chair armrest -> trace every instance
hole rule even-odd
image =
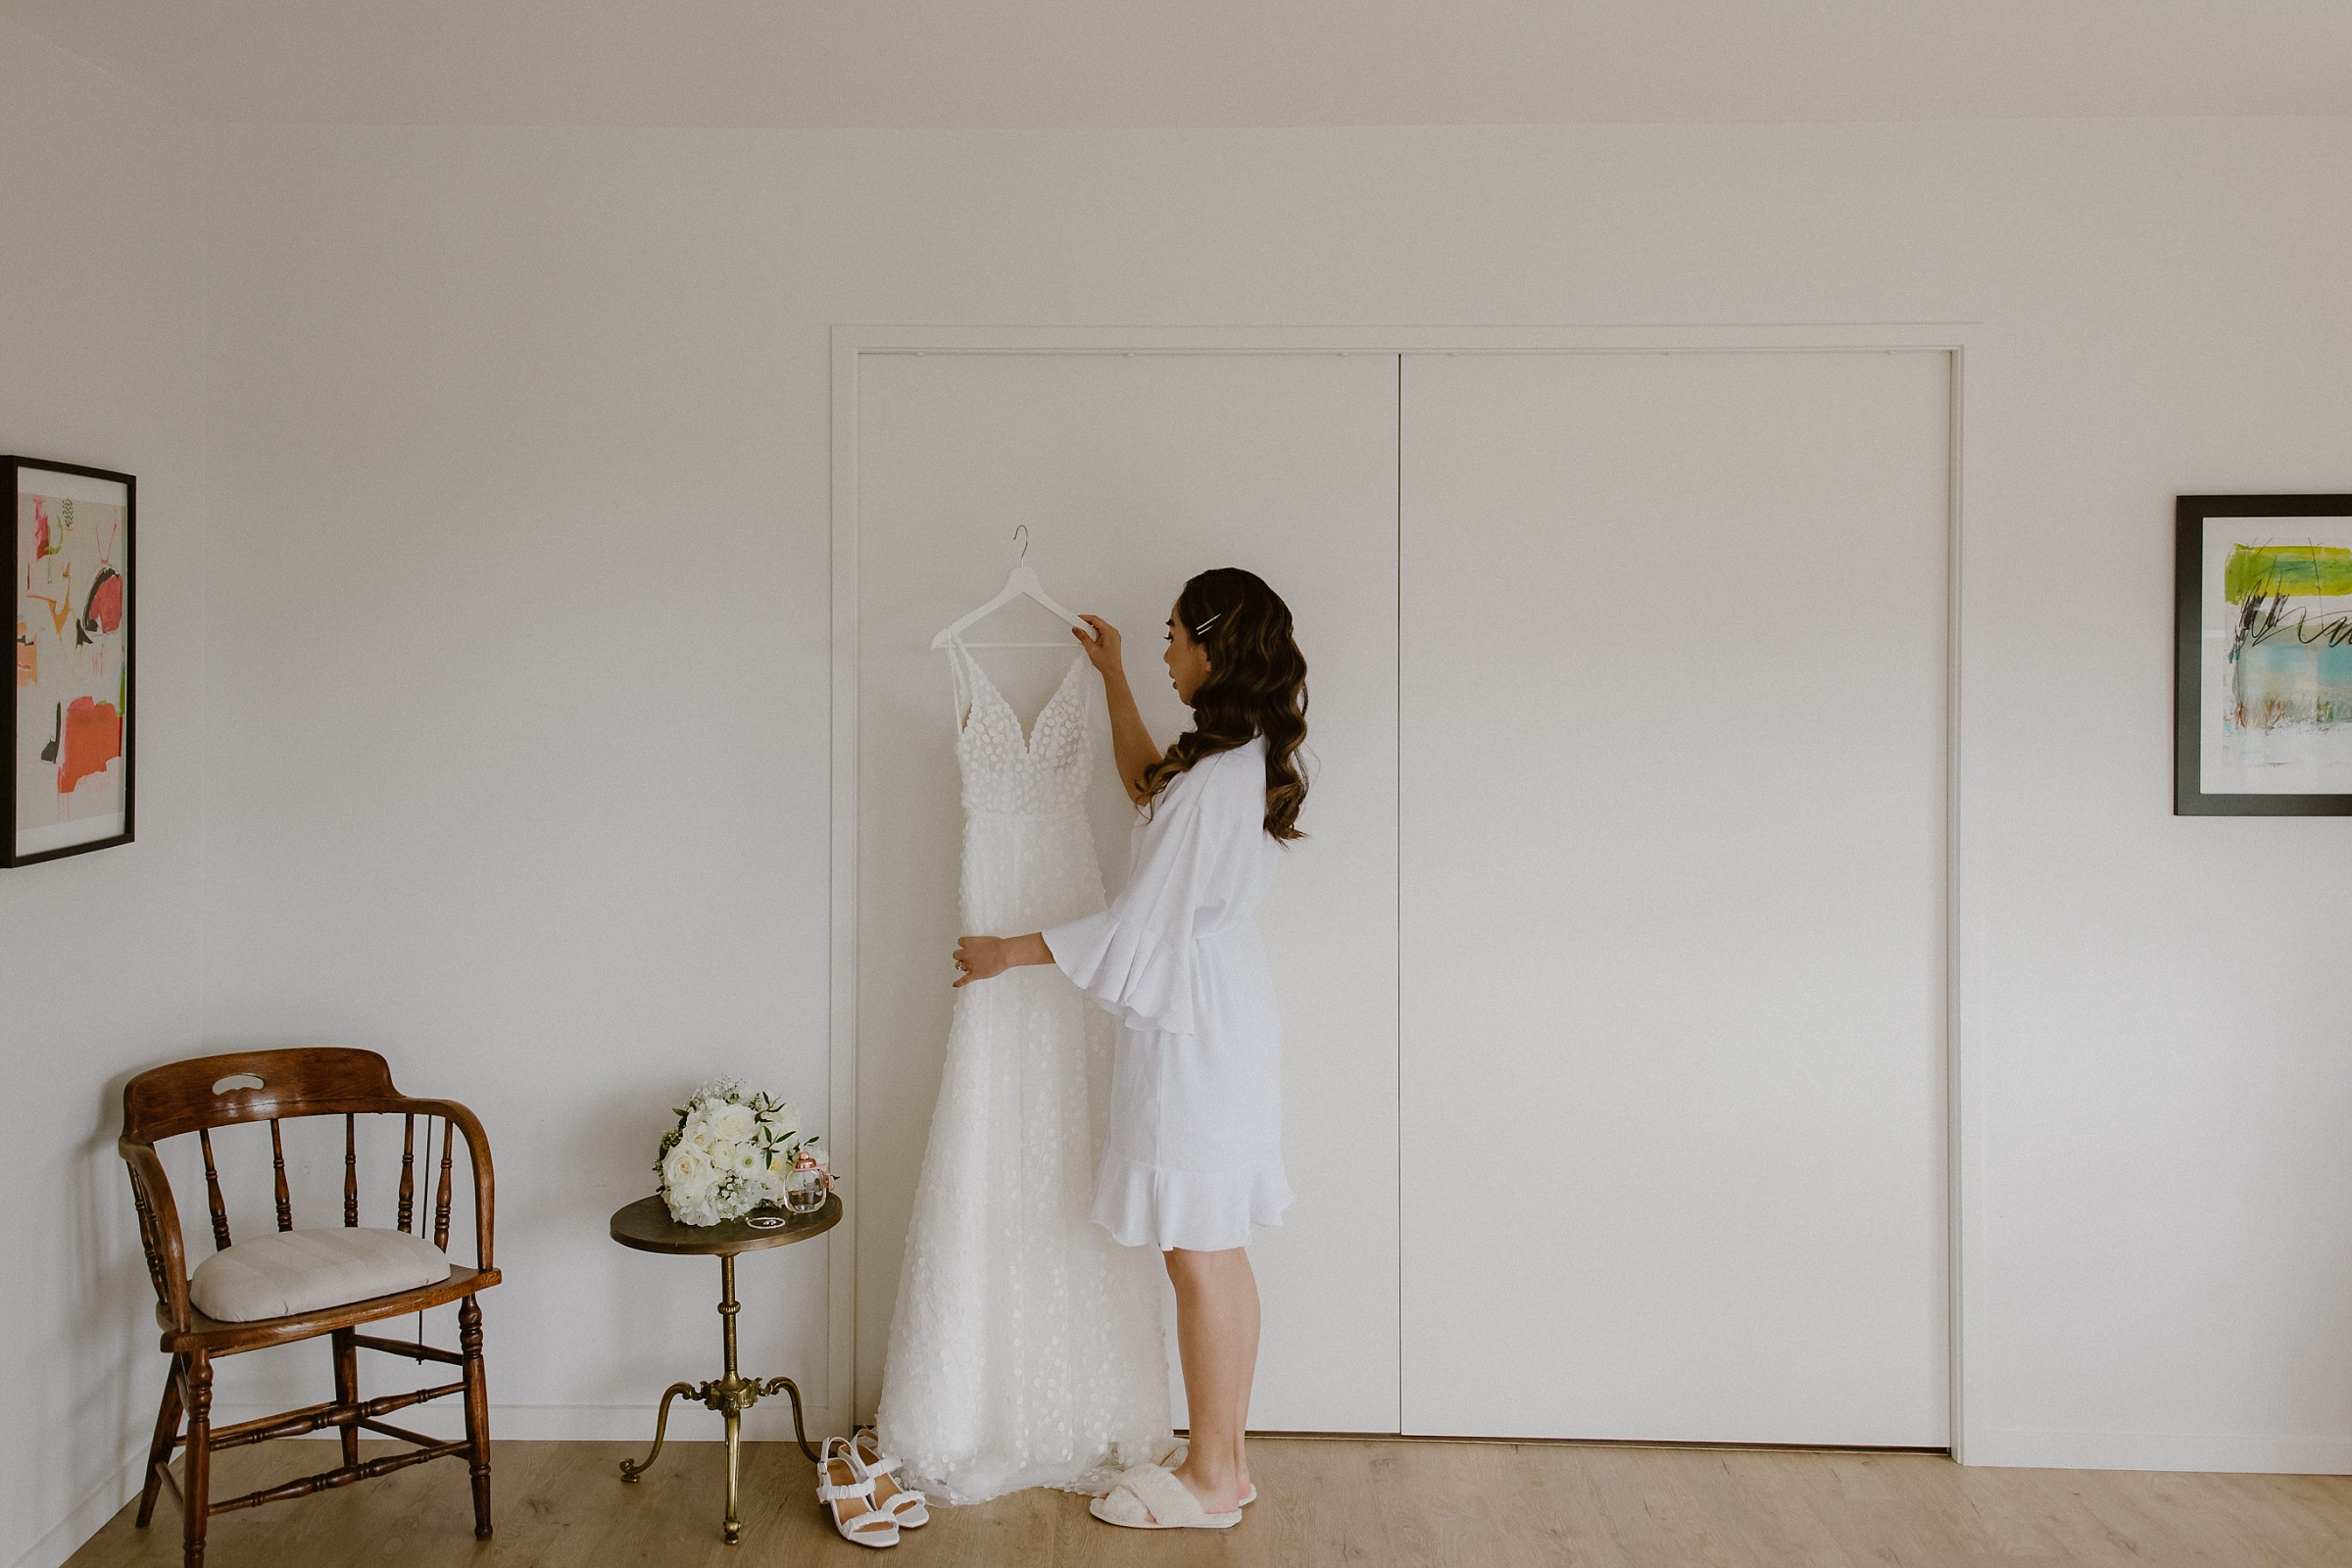
[[[118,1141],[118,1149],[127,1167],[139,1222],[141,1244],[151,1281],[175,1332],[187,1332],[191,1326],[185,1248],[171,1185],[152,1145],[124,1138]]]
[[[466,1143],[473,1189],[477,1257],[476,1266],[485,1271],[493,1268],[495,1180],[490,1149],[480,1122],[468,1108],[453,1101],[402,1098],[387,1107],[395,1111],[446,1117],[464,1136]]]

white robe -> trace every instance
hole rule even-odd
[[[1129,879],[1109,907],[1044,932],[1057,966],[1118,1020],[1108,1133],[1098,1170],[1092,1217],[1123,1245],[1208,1250],[1245,1247],[1252,1225],[1278,1225],[1292,1199],[1280,1151],[1280,1025],[1272,983],[1253,914],[1273,876],[1282,846],[1264,831],[1266,747],[1262,737],[1200,761],[1171,782],[1134,828]]]

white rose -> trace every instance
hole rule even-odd
[[[663,1161],[662,1176],[665,1187],[686,1188],[699,1185],[707,1181],[712,1173],[712,1164],[707,1152],[695,1144],[681,1143],[673,1148]]]
[[[715,1136],[729,1142],[735,1142],[755,1137],[760,1119],[749,1106],[738,1102],[720,1102],[710,1107],[707,1119]]]

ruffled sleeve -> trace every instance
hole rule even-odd
[[[1239,830],[1263,831],[1257,820],[1227,824],[1212,804],[1211,767],[1228,765],[1222,753],[1184,774],[1160,796],[1153,815],[1145,826],[1128,885],[1105,910],[1065,923],[1043,933],[1056,964],[1086,994],[1132,1028],[1181,1034],[1195,1033],[1194,977],[1197,934],[1229,901],[1241,845],[1225,843]]]

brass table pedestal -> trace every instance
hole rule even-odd
[[[829,1195],[822,1208],[806,1215],[760,1213],[710,1226],[684,1226],[671,1218],[660,1194],[623,1206],[611,1217],[610,1235],[621,1245],[655,1253],[717,1255],[721,1268],[721,1298],[717,1307],[723,1326],[723,1375],[699,1384],[673,1383],[661,1398],[652,1449],[643,1461],[623,1460],[619,1466],[623,1482],[635,1483],[650,1469],[662,1451],[671,1401],[682,1395],[722,1415],[725,1424],[726,1487],[723,1538],[728,1544],[740,1544],[742,1533],[738,1507],[740,1416],[764,1396],[784,1393],[792,1402],[796,1440],[813,1464],[820,1456],[806,1437],[800,1392],[791,1378],[746,1379],[738,1371],[736,1317],[741,1308],[735,1294],[735,1254],[799,1242],[830,1230],[844,1215],[840,1198]]]

